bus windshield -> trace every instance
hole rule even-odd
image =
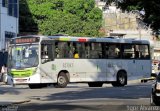
[[[11,53],[9,58],[10,64],[9,66],[12,68],[26,68],[33,67],[37,66],[39,62],[38,61],[38,45],[20,45],[16,46],[12,46],[11,51]]]

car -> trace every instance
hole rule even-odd
[[[159,72],[155,79],[154,83],[152,84],[152,88],[150,100],[151,105],[158,105],[159,107],[160,103],[160,72]]]

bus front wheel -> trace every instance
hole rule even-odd
[[[120,86],[118,87],[123,86],[127,84],[127,76],[125,72],[123,71],[122,71],[118,73],[117,76],[117,81],[112,83],[112,86]]]
[[[69,80],[66,74],[67,73],[61,72],[60,73],[57,79],[57,83],[53,85],[57,88],[65,88],[69,82]]]

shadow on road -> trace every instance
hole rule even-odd
[[[149,98],[151,90],[151,85],[142,84],[140,85],[134,85],[122,87],[111,87],[95,88],[83,87],[78,89],[78,91],[71,91],[73,88],[70,91],[70,87],[68,87],[64,89],[53,88],[55,89],[53,90],[51,90],[47,88],[35,90],[38,91],[43,90],[54,91],[58,90],[63,90],[63,92],[58,92],[53,94],[52,95],[50,91],[47,96],[43,96],[43,95],[37,93],[32,96],[29,97],[32,98],[39,98],[36,102],[32,101],[32,103],[30,103],[18,105],[19,109],[19,111],[36,111],[42,111],[46,110],[49,111],[53,111],[53,109],[58,111],[64,110],[68,111],[75,110],[91,111],[97,110],[95,111],[102,109],[101,111],[105,110],[109,108],[115,108],[114,111],[118,110],[120,111],[124,111],[124,109],[122,110],[119,109],[124,107],[121,106],[123,105],[115,106],[116,107],[109,105],[95,105],[89,104],[89,101],[86,101],[86,104],[75,104],[77,103],[81,102],[76,100],[81,100],[82,103],[84,99],[85,100],[89,100],[91,99],[95,101],[97,100],[97,101],[101,99],[111,101],[109,100],[116,99],[122,99],[126,100],[128,99],[132,99]],[[1,95],[7,93],[8,93],[8,91],[15,95],[16,93],[18,97],[19,96],[21,92],[16,91],[16,87],[15,89],[13,88],[3,88],[3,89],[0,93]],[[73,104],[75,100],[75,103],[73,106],[72,102]],[[125,110],[126,110],[126,106],[125,106]],[[112,111],[114,110],[109,110]]]
[[[2,87],[4,88],[0,87],[0,96],[2,96],[6,94],[17,95],[18,97],[18,94],[22,93],[16,89],[12,87],[8,88],[10,87]]]
[[[42,98],[43,101],[48,101],[65,100],[69,100],[86,99],[103,99],[107,98],[122,99],[134,99],[145,98],[149,98],[150,96],[151,90],[151,86],[147,85],[143,84],[145,85],[137,85],[121,87],[117,87],[95,88],[81,88],[80,91],[65,91],[52,94],[44,97],[38,96],[32,96],[34,99],[34,97],[38,98]],[[60,90],[56,88],[55,88],[55,90]]]

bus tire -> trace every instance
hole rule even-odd
[[[118,71],[117,77],[117,81],[112,83],[112,86],[117,87],[125,86],[127,83],[127,76],[126,72],[122,71],[120,71],[119,73]]]
[[[57,88],[65,88],[69,82],[69,78],[67,76],[65,72],[60,72],[60,74],[59,74],[57,79],[57,83],[53,85]]]
[[[103,85],[103,83],[101,82],[90,82],[88,83],[89,87],[102,87]]]

